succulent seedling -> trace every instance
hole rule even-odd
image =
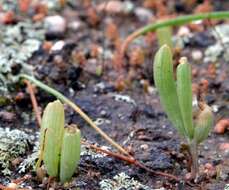
[[[78,128],[74,125],[67,126],[67,128],[64,128],[64,120],[65,120],[63,104],[58,100],[48,104],[45,109],[42,119],[41,131],[40,140],[40,155],[39,159],[37,163],[37,168],[39,168],[42,160],[43,160],[46,169],[49,176],[54,177],[59,177],[60,181],[63,182],[70,180],[79,162],[80,158],[80,132]]]
[[[179,64],[176,69],[176,81],[174,75],[173,66],[172,53],[170,49],[167,45],[163,45],[156,54],[154,61],[154,77],[155,85],[158,91],[160,97],[160,101],[169,119],[173,125],[178,131],[180,135],[186,138],[187,140],[192,158],[192,166],[191,170],[192,176],[194,179],[198,173],[198,144],[206,139],[213,123],[213,115],[210,107],[206,103],[202,102],[198,102],[198,108],[194,110],[192,106],[192,98],[193,100],[192,92],[191,73],[191,69],[190,65],[185,57],[181,58]]]

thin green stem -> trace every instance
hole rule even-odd
[[[204,13],[192,15],[181,16],[173,19],[162,21],[156,22],[158,23],[150,24],[144,27],[139,29],[137,33],[140,35],[143,35],[148,32],[153,31],[154,31],[159,28],[167,26],[177,26],[185,24],[191,22],[199,20],[210,19],[221,19],[228,18],[229,16],[229,11],[219,11],[221,12],[216,12]]]
[[[137,30],[128,36],[124,42],[121,48],[121,54],[124,55],[126,49],[131,41],[141,35],[143,35],[149,32],[151,32],[163,27],[177,26],[185,24],[190,22],[207,19],[224,19],[229,17],[229,11],[220,11],[218,12],[203,13],[192,15],[190,15],[180,16],[173,19],[163,20],[165,21],[159,21],[155,23],[147,25]]]
[[[193,140],[189,143],[189,147],[192,160],[191,171],[191,175],[194,180],[197,176],[199,171],[198,160],[198,145],[195,140]]]
[[[20,77],[26,79],[30,81],[45,91],[53,95],[57,98],[64,103],[68,104],[71,107],[93,128],[108,142],[114,147],[124,154],[129,156],[128,152],[112,139],[103,131],[98,127],[96,125],[90,118],[90,117],[81,110],[77,105],[67,98],[62,94],[56,90],[50,87],[38,80],[31,76],[25,74],[21,74]]]

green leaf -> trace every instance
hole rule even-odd
[[[69,180],[72,176],[73,175],[78,164],[80,159],[80,131],[76,126],[72,125],[65,129],[63,141],[61,154],[60,171],[60,181],[63,183]]]
[[[172,28],[168,26],[166,27],[158,28],[156,31],[156,33],[160,47],[164,45],[168,45],[171,49],[173,48],[172,37]]]
[[[173,74],[173,72],[172,53],[170,49],[167,45],[163,45],[158,51],[156,54],[154,62],[154,81],[159,93],[161,103],[170,120],[174,126],[178,130],[180,134],[186,136],[180,109],[179,106],[177,94],[176,85]]]
[[[64,131],[64,108],[62,103],[58,100],[48,104],[45,109],[42,119],[41,137],[40,140],[41,146],[45,147],[44,148],[44,158],[43,158],[45,166],[49,175],[50,176],[54,177],[58,176],[59,171],[60,155]]]
[[[183,121],[187,136],[188,136],[190,140],[193,138],[194,132],[193,122],[192,103],[192,91],[191,72],[191,68],[188,62],[187,63],[187,58],[184,57],[180,59],[180,63],[177,68],[177,92],[179,105]]]
[[[207,138],[211,128],[213,125],[213,118],[214,120],[213,114],[211,108],[206,103],[205,105],[204,103],[203,108],[200,113],[199,113],[195,122],[195,129],[194,138],[198,144],[205,140]]]

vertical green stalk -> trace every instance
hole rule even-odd
[[[194,139],[193,141],[189,143],[189,147],[192,160],[191,171],[191,176],[194,180],[195,179],[199,171],[198,160],[198,145],[196,141]]]

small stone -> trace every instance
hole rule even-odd
[[[152,95],[153,94],[155,94],[156,90],[154,87],[150,86],[148,88],[148,93]]]
[[[177,34],[179,35],[177,36],[186,36],[190,35],[191,32],[190,31],[188,27],[184,26],[181,26],[183,27],[179,27],[181,28],[179,29]]]
[[[214,113],[217,113],[219,110],[219,106],[217,105],[213,105],[211,106]]]
[[[192,59],[195,61],[200,61],[202,59],[203,55],[201,51],[199,50],[196,50],[192,51],[192,52],[191,56],[192,54]]]
[[[51,48],[51,52],[59,51],[62,50],[65,44],[65,42],[61,40],[59,41],[57,41]]]
[[[103,110],[100,112],[101,116],[106,116],[107,112],[104,110]]]
[[[147,144],[143,144],[139,147],[143,150],[145,150],[149,149],[149,146]]]
[[[69,29],[73,31],[78,31],[83,27],[83,23],[82,23],[79,21],[72,21],[74,22],[70,22],[68,26]]]
[[[213,169],[213,168],[212,164],[208,163],[206,163],[204,167],[206,168],[204,169]]]
[[[104,4],[104,2],[99,5],[98,8],[99,11],[104,11],[111,14],[115,14],[116,12],[116,14],[121,12],[123,7],[123,3],[120,1],[116,1],[112,0],[107,3],[105,2]]]
[[[229,126],[229,119],[222,119],[218,121],[214,128],[214,132],[218,134],[223,134],[225,131]]]
[[[134,13],[137,17],[139,21],[144,22],[148,22],[152,19],[153,15],[152,11],[148,9],[140,7],[139,7],[135,9]]]
[[[222,151],[226,151],[225,152],[229,151],[229,143],[222,143],[219,145],[219,149]]]
[[[45,18],[44,22],[46,30],[46,35],[49,37],[56,37],[63,36],[66,30],[66,21],[64,17],[57,15],[53,15],[55,16],[49,16]]]
[[[84,71],[88,72],[88,73],[96,75],[96,71],[98,66],[98,63],[96,59],[88,59],[88,63],[84,65]]]
[[[102,3],[98,5],[97,9],[99,12],[103,11],[108,13],[109,14],[128,14],[133,11],[134,7],[134,4],[130,1],[126,1],[122,2],[117,0],[110,0],[112,1]]]
[[[204,166],[204,173],[208,174],[207,175],[212,177],[216,175],[216,170],[213,166],[212,164],[208,163],[207,162]]]
[[[0,111],[0,119],[4,120],[5,121],[10,122],[14,120],[15,118],[15,114],[11,112],[4,111]]]
[[[192,174],[191,173],[187,173],[185,176],[185,179],[188,180],[192,179]]]

